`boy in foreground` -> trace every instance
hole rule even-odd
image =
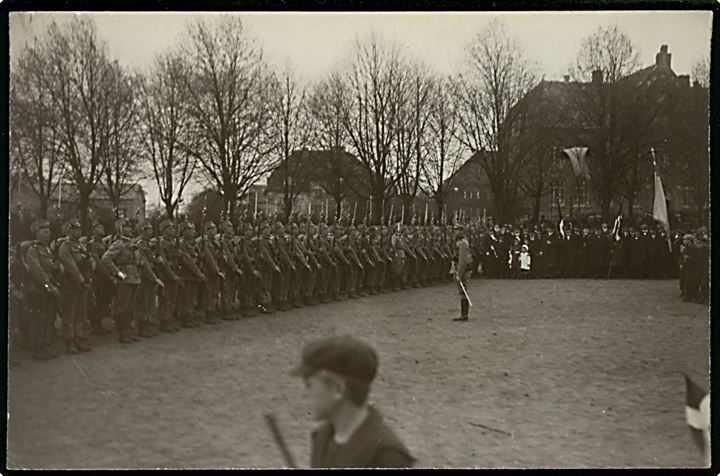
[[[374,350],[364,343],[350,336],[341,336],[318,340],[310,343],[303,350],[301,364],[291,371],[291,375],[304,378],[313,418],[325,422],[312,433],[311,467],[316,468],[407,468],[412,466],[415,460],[394,433],[387,427],[378,411],[367,403],[370,388],[377,372],[378,358]]]

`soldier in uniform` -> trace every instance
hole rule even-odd
[[[239,293],[240,284],[244,276],[242,271],[236,260],[236,253],[235,249],[236,245],[233,240],[234,236],[234,226],[230,220],[225,220],[221,222],[222,232],[219,242],[219,265],[225,277],[222,283],[220,309],[221,315],[223,320],[236,320],[240,318],[235,305],[236,297]]]
[[[292,306],[297,308],[301,307],[305,304],[309,304],[309,293],[311,289],[307,286],[313,281],[313,269],[308,261],[308,252],[304,242],[306,234],[300,235],[299,231],[299,227],[297,223],[292,223],[290,243],[292,255],[295,258],[296,268],[291,280],[293,289],[292,296]]]
[[[353,228],[349,234],[348,234],[346,243],[347,257],[351,264],[351,290],[348,295],[351,298],[362,297],[366,295],[362,287],[363,280],[364,278],[365,268],[359,256],[358,251],[357,244],[359,240],[359,233]]]
[[[400,232],[400,224],[393,231],[390,243],[391,243],[392,271],[392,290],[396,291],[404,288],[404,272],[406,265],[406,259],[405,248],[402,236]]]
[[[92,291],[90,295],[88,316],[90,321],[92,335],[104,335],[112,332],[102,324],[103,317],[111,317],[111,305],[114,293],[114,283],[112,278],[101,261],[101,259],[109,244],[104,242],[105,230],[102,224],[97,220],[93,222],[92,232],[92,236],[87,242],[86,246],[90,255],[95,263],[95,267],[92,282]]]
[[[152,225],[149,221],[145,221],[140,227],[139,235],[135,240],[135,244],[138,253],[140,268],[140,275],[141,281],[138,287],[135,302],[136,322],[137,320],[139,328],[138,337],[151,337],[159,335],[159,323],[155,322],[153,318],[155,305],[155,299],[159,289],[164,289],[164,282],[158,278],[154,269],[156,261],[156,257],[151,242],[154,233]]]
[[[59,357],[50,344],[52,328],[55,320],[60,294],[56,283],[53,279],[58,269],[58,265],[50,249],[50,225],[48,220],[35,220],[31,225],[31,230],[36,239],[28,244],[25,259],[27,269],[26,294],[30,318],[30,341],[34,359],[41,360]]]
[[[469,321],[469,301],[466,293],[467,293],[469,279],[472,273],[469,245],[462,227],[458,227],[456,239],[457,255],[457,263],[455,266],[455,279],[457,283],[458,291],[460,296],[461,314],[459,317],[452,319],[455,321]]]
[[[82,230],[80,222],[76,219],[71,219],[64,224],[63,229],[67,237],[60,245],[58,251],[59,260],[63,268],[60,286],[61,304],[62,331],[65,342],[66,353],[73,354],[92,350],[83,336],[83,327],[87,317],[88,299],[89,291],[92,287],[93,263],[87,249],[80,241]]]
[[[275,301],[276,308],[281,311],[287,311],[291,307],[288,301],[289,289],[291,274],[296,272],[296,268],[290,257],[283,224],[278,220],[275,226],[274,247],[276,258],[276,263],[278,263],[281,271],[275,275],[273,300]]]
[[[133,337],[130,332],[132,320],[134,302],[140,280],[140,276],[138,268],[138,257],[136,248],[127,232],[128,225],[124,219],[120,218],[115,223],[117,238],[103,255],[101,261],[106,267],[112,277],[116,279],[115,309],[116,324],[120,343],[131,343],[141,339]]]
[[[204,270],[206,278],[201,287],[199,307],[201,317],[209,324],[219,324],[222,320],[217,313],[218,296],[223,282],[226,278],[218,263],[220,258],[215,239],[217,230],[215,225],[212,221],[208,221],[204,226],[204,235],[198,238],[196,241],[199,251],[199,260],[201,264],[200,269]]]
[[[318,253],[319,263],[321,267],[319,271],[319,285],[318,294],[322,303],[327,303],[338,299],[337,292],[334,290],[338,280],[338,267],[331,255],[331,244],[327,235],[328,231],[326,225],[319,228],[318,239]]]
[[[243,238],[238,244],[236,250],[236,259],[243,273],[242,288],[238,291],[241,298],[242,314],[243,317],[253,317],[257,315],[257,310],[265,314],[271,312],[265,307],[270,305],[266,302],[263,287],[263,276],[259,270],[258,245],[259,239],[253,235],[253,227],[246,222],[244,230],[245,234]]]
[[[258,240],[258,246],[259,268],[262,275],[263,300],[265,309],[270,313],[274,312],[278,302],[272,299],[271,295],[275,290],[274,286],[275,280],[280,278],[275,276],[281,274],[281,269],[275,260],[271,242],[270,226],[266,221],[260,224],[261,235]]]
[[[338,234],[336,237],[333,232],[333,257],[338,266],[337,283],[336,285],[338,300],[342,300],[350,296],[349,295],[352,287],[352,265],[349,259],[347,258],[345,248],[345,242],[347,238],[342,231],[343,230],[338,229]],[[354,294],[354,289],[351,290]]]
[[[177,232],[175,225],[170,219],[164,219],[158,226],[160,235],[154,242],[154,252],[156,259],[158,274],[164,285],[159,295],[159,301],[158,314],[161,332],[175,332],[180,329],[180,325],[175,316],[178,306],[179,292],[183,282],[178,274],[178,267],[180,255],[176,242]]]
[[[187,328],[201,326],[200,314],[197,309],[198,301],[197,303],[199,286],[206,281],[206,275],[200,270],[198,253],[195,241],[195,230],[194,225],[190,222],[183,222],[178,225],[178,231],[181,237],[179,244],[179,250],[180,256],[178,269],[178,273],[182,281],[182,291],[179,295],[178,306],[178,314],[180,318],[181,326]]]

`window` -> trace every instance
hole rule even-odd
[[[560,183],[552,184],[552,197],[553,203],[559,202],[562,206],[564,203],[564,184]]]
[[[576,204],[579,206],[589,206],[589,198],[588,187],[587,182],[583,181],[582,183],[578,184],[577,188],[576,199]]]

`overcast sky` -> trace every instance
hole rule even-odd
[[[291,62],[300,75],[309,81],[321,80],[346,55],[356,37],[373,31],[405,48],[408,53],[426,62],[430,67],[439,72],[454,72],[463,56],[464,46],[476,32],[497,18],[507,25],[509,32],[517,38],[528,58],[536,62],[540,73],[547,79],[561,79],[575,56],[583,38],[600,26],[616,23],[636,45],[643,67],[652,64],[661,45],[667,44],[672,55],[672,68],[678,74],[689,74],[694,62],[702,58],[709,58],[711,35],[711,12],[642,12],[620,11],[612,12],[486,13],[482,12],[408,13],[230,13],[240,16],[251,33],[263,48],[266,58],[275,65]],[[221,13],[93,13],[84,13],[94,19],[100,36],[107,42],[111,56],[130,67],[142,69],[149,65],[157,54],[171,48],[184,38],[187,24],[197,16],[214,17]],[[64,23],[76,13],[10,13],[10,48],[11,60],[29,39],[45,30],[52,19]],[[148,194],[148,206],[157,204],[157,193],[150,182],[144,185]]]

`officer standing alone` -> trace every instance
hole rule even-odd
[[[456,236],[457,258],[457,263],[455,267],[455,279],[457,283],[460,297],[461,311],[460,317],[454,318],[453,321],[469,321],[469,302],[467,292],[469,279],[472,273],[471,258],[469,248],[469,244],[461,227],[458,227]]]

